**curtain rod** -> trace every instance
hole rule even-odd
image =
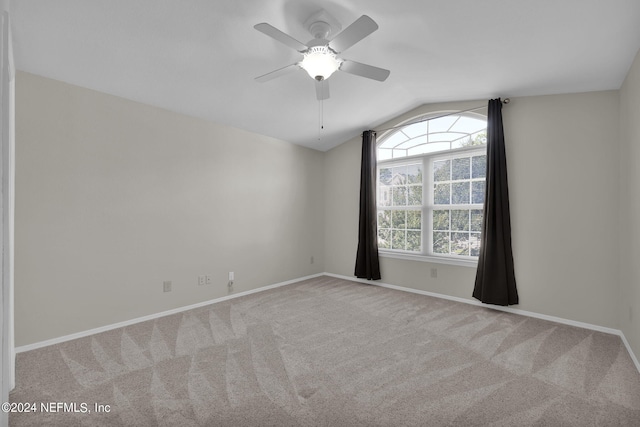
[[[400,128],[418,123],[441,118],[456,114],[478,110],[488,106],[484,105],[483,106],[479,106],[468,109],[452,112],[434,117],[430,117],[412,122],[403,124],[388,128],[376,130],[373,131],[377,133]],[[510,103],[510,98],[506,98],[501,102],[506,105]]]

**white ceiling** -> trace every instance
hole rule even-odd
[[[16,67],[21,70],[325,151],[420,104],[446,101],[619,89],[640,45],[640,0],[343,0],[337,1],[305,0],[15,0],[10,3]],[[378,30],[339,56],[391,70],[391,76],[383,83],[337,71],[329,80],[332,97],[324,102],[324,130],[319,130],[320,105],[315,96],[314,81],[302,70],[262,84],[253,78],[297,61],[301,54],[253,29],[254,24],[267,22],[306,44],[312,37],[303,26],[308,17],[323,8],[346,27],[364,13],[378,22]]]

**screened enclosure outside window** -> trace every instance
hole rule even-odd
[[[486,154],[481,151],[473,154],[461,153],[450,158],[432,160],[433,180],[433,203],[431,211],[432,227],[432,250],[434,254],[459,255],[477,257],[479,254],[483,212],[486,170]]]
[[[486,174],[486,119],[475,115],[451,115],[402,127],[382,138],[378,145],[378,245],[380,250],[418,255],[474,259],[479,255]]]
[[[387,249],[404,250],[412,252],[420,251],[421,245],[423,185],[422,163],[411,163],[378,169],[379,206],[378,215],[378,249]]]

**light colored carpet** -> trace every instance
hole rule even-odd
[[[331,278],[322,277],[17,355],[17,387],[11,394],[11,402],[57,402],[87,404],[92,413],[48,413],[10,414],[11,426],[198,426],[640,426],[640,376],[619,337],[454,302]],[[109,413],[93,413],[94,402],[112,407]]]

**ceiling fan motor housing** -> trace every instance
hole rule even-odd
[[[341,31],[342,27],[339,21],[325,10],[321,9],[313,14],[304,22],[304,26],[314,38],[327,39]]]
[[[314,38],[319,39],[327,39],[331,33],[331,26],[327,23],[323,21],[317,21],[312,23],[311,23],[309,27],[309,31]]]

